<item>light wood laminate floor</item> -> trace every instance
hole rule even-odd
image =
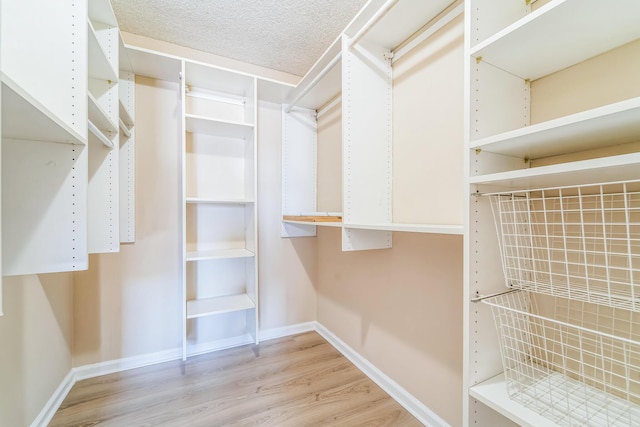
[[[297,335],[264,342],[257,346],[245,346],[189,358],[185,363],[178,361],[165,363],[76,382],[49,426],[294,426],[421,426],[419,422],[314,331]]]

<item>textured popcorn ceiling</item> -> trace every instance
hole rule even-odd
[[[367,0],[141,0],[111,0],[121,30],[250,63],[298,75],[304,75],[341,32]]]

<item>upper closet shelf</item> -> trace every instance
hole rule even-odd
[[[75,131],[5,75],[2,75],[2,138],[63,143],[82,145],[86,144],[86,138]]]
[[[186,131],[194,133],[201,133],[211,135],[231,138],[248,139],[253,135],[254,126],[250,124],[235,122],[215,120],[207,117],[189,114],[185,114],[186,124]]]
[[[371,230],[385,231],[408,232],[418,233],[441,234],[451,234],[462,235],[464,231],[463,225],[431,224],[418,224],[396,223],[390,223],[388,224],[343,224],[343,228]]]
[[[88,119],[101,131],[109,135],[110,136],[118,131],[118,126],[115,124],[93,96],[91,93],[88,93]]]
[[[533,189],[605,182],[611,182],[636,179],[640,178],[640,152],[621,155],[538,167],[470,177],[470,183],[495,186],[516,189]]]
[[[498,68],[525,79],[535,80],[632,41],[640,37],[640,27],[638,19],[640,15],[640,3],[636,0],[618,0],[611,2],[599,0],[554,0],[473,47],[470,52],[473,57],[480,58]]]
[[[126,45],[128,55],[133,71],[136,75],[149,77],[170,82],[179,82],[181,76],[182,60],[177,57],[142,48]]]
[[[109,81],[116,82],[118,81],[118,74],[113,66],[110,62],[103,48],[98,39],[93,26],[89,20],[88,23],[88,52],[89,58],[88,62],[89,72],[89,77],[92,78]]]
[[[632,142],[640,141],[640,97],[639,97],[567,116],[474,141],[470,143],[470,148],[479,148],[491,152],[524,158],[540,158],[570,152],[584,151],[595,148],[606,147]]]
[[[110,2],[105,0],[91,0],[88,4],[88,15],[91,20],[95,22],[99,22],[107,25],[113,27],[118,27],[118,23],[115,15],[111,6]]]

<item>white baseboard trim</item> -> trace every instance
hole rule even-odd
[[[311,321],[309,322],[301,323],[293,325],[277,328],[268,329],[264,330],[260,330],[259,335],[260,341],[266,341],[307,332],[314,331],[316,330],[316,321]]]
[[[406,390],[376,367],[321,324],[316,322],[316,331],[365,374],[415,417],[426,426],[435,427],[449,427],[450,425]]]
[[[326,328],[316,321],[312,321],[293,325],[259,331],[260,341],[265,341],[311,331],[316,331],[365,374],[421,422],[426,426],[441,427],[450,427],[447,423],[417,399]],[[176,348],[168,350],[77,367],[72,369],[55,391],[36,419],[32,422],[31,427],[46,427],[75,383],[81,380],[180,359],[182,355],[182,348]],[[247,334],[242,336],[189,346],[188,355],[192,356],[253,343],[253,338]]]
[[[153,353],[129,357],[87,365],[77,367],[73,369],[75,376],[75,381],[78,381],[103,375],[119,372],[174,360],[178,359],[182,357],[181,349],[177,348]]]
[[[64,400],[75,383],[74,369],[71,369],[54,392],[43,408],[35,419],[31,424],[31,427],[46,427],[51,421],[63,401]]]

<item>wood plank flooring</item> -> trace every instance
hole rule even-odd
[[[51,421],[50,426],[290,426],[421,426],[418,421],[314,331],[264,342],[257,346],[245,346],[189,358],[185,363],[174,361],[77,382]]]

